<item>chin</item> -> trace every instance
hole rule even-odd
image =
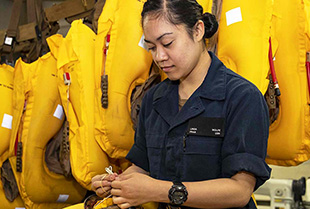
[[[180,79],[177,78],[168,76],[168,79],[172,81],[176,81]]]
[[[172,81],[176,81],[180,79],[180,77],[179,76],[175,76],[175,75],[168,73],[164,73],[167,75],[168,79]]]

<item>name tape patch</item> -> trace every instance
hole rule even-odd
[[[226,118],[222,118],[202,117],[198,117],[190,120],[189,123],[188,134],[191,135],[205,136],[216,137],[224,137],[225,119]]]

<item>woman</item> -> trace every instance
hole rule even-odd
[[[250,194],[269,178],[271,170],[265,162],[269,126],[268,111],[264,98],[257,88],[248,81],[226,68],[213,53],[207,51],[204,39],[212,37],[217,30],[218,25],[214,16],[208,13],[202,14],[202,7],[194,0],[150,0],[145,3],[142,13],[142,25],[146,42],[155,62],[167,75],[167,79],[149,91],[143,100],[139,118],[138,128],[135,135],[135,142],[127,157],[133,164],[121,175],[113,174],[107,176],[102,182],[99,175],[93,178],[92,188],[99,195],[103,196],[109,190],[113,196],[113,201],[122,209],[152,201],[161,203],[160,207],[170,206],[200,208],[256,208]]]

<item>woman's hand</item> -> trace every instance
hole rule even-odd
[[[136,206],[152,201],[152,195],[153,195],[151,191],[152,187],[156,187],[154,179],[145,174],[138,173],[134,173],[126,174],[122,174],[117,177],[111,184],[112,188],[111,193],[113,196],[113,202],[121,208],[128,208],[132,206]]]
[[[111,188],[111,184],[115,179],[118,175],[117,173],[112,173],[114,174],[108,174],[96,175],[96,176],[92,178],[91,188],[98,196],[103,198],[103,197],[107,196],[110,192]]]

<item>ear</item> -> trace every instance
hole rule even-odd
[[[198,41],[198,42],[202,40],[204,36],[205,32],[205,28],[204,24],[202,20],[198,20],[194,27],[194,33],[193,31],[194,40]]]

